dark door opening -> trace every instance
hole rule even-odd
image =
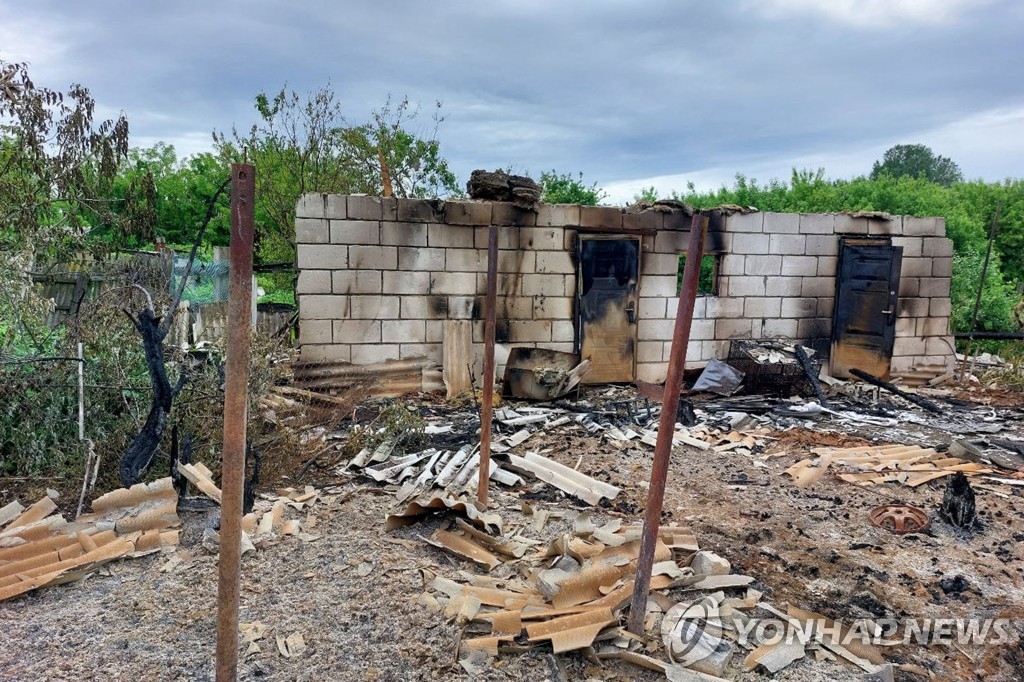
[[[895,328],[902,255],[902,247],[894,247],[886,239],[841,239],[833,320],[831,352],[831,375],[838,378],[847,378],[851,369],[857,368],[884,379],[888,379],[895,338]]]
[[[578,240],[577,301],[578,329],[580,356],[591,361],[592,368],[584,383],[632,382],[635,378],[635,357],[640,239],[614,236],[580,236]]]

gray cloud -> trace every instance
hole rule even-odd
[[[88,85],[105,109],[127,111],[137,141],[169,140],[190,152],[203,147],[211,130],[250,126],[254,93],[288,84],[303,92],[331,80],[352,120],[361,120],[391,92],[429,104],[444,99],[447,118],[440,131],[443,149],[461,177],[476,167],[512,166],[537,173],[545,169],[580,170],[603,185],[669,175],[713,182],[727,170],[773,169],[785,177],[790,162],[811,159],[838,173],[888,144],[923,135],[942,153],[943,135],[971,156],[963,163],[972,175],[1002,176],[1006,164],[997,147],[983,153],[963,139],[965,129],[981,141],[986,134],[985,113],[1024,107],[1024,16],[1012,0],[970,4],[960,0],[840,0],[827,11],[809,0],[705,3],[656,0],[635,4],[611,1],[386,2],[186,2],[155,4],[108,0],[86,3],[0,1],[6,27],[0,29],[0,53],[7,59],[32,61],[36,79],[58,87],[74,80]],[[1009,128],[1002,118],[991,131],[1024,133],[1019,117]]]

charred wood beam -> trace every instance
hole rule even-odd
[[[857,368],[849,370],[851,374],[871,384],[879,387],[911,402],[926,410],[935,414],[943,414],[943,410],[936,404],[920,396],[908,393],[898,388],[892,384],[870,374]]]
[[[821,383],[819,379],[819,372],[815,370],[805,350],[802,345],[797,344],[795,347],[795,355],[803,370],[807,378],[811,388],[822,407],[828,407],[829,403],[821,387]]]

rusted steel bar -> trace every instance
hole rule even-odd
[[[953,334],[953,338],[960,339],[998,340],[1024,340],[1024,332],[989,332],[981,331],[979,332],[958,332]]]
[[[1001,202],[997,202],[990,230],[986,253],[978,285],[975,303],[973,308],[970,327],[973,329],[977,327],[977,318],[983,292],[993,244],[997,230],[999,218],[1001,210]],[[968,360],[973,339],[968,337],[964,352],[964,360],[961,369],[961,381],[965,378],[967,372]]]
[[[678,403],[682,385],[684,368],[700,274],[704,243],[708,225],[708,217],[695,213],[691,222],[690,236],[676,316],[668,370],[664,388],[660,418],[637,570],[627,627],[632,634],[644,634],[645,615],[656,543],[658,539],[669,461],[675,428],[676,410],[671,408]]]
[[[246,164],[232,164],[230,258],[226,374],[223,425],[222,499],[221,506],[216,663],[216,681],[221,682],[234,681],[237,677],[240,563],[248,399],[248,369],[251,331],[252,263],[254,222],[255,174],[253,166]]]
[[[498,235],[496,225],[490,225],[488,235],[488,252],[487,283],[485,307],[484,353],[482,382],[481,443],[478,490],[478,501],[481,506],[486,506],[488,501],[489,471],[493,410],[493,399],[495,376],[494,348],[495,344],[497,267],[498,253]]]

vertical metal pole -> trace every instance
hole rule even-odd
[[[255,188],[253,166],[246,164],[232,164],[230,260],[224,421],[218,600],[216,667],[216,682],[234,681],[237,677],[238,643],[238,624],[242,513],[248,400],[248,371],[250,339],[254,202]]]
[[[79,341],[77,345],[78,361],[78,414],[79,440],[84,442],[85,436],[84,405],[84,358],[83,343]]]
[[[973,332],[976,331],[977,317],[980,306],[992,248],[997,229],[999,217],[1001,210],[1001,202],[997,202],[996,208],[990,230],[987,248],[979,283],[975,303],[973,309],[969,331]],[[973,339],[969,336],[965,347],[964,358],[961,369],[961,381],[965,380],[967,369],[967,365],[970,354]],[[973,372],[973,360],[972,362],[972,374]]]
[[[489,472],[493,410],[493,396],[495,380],[495,364],[494,357],[496,314],[496,288],[498,249],[498,235],[496,225],[490,225],[488,236],[488,262],[485,307],[484,353],[482,386],[483,390],[481,420],[481,445],[478,490],[478,502],[485,507],[488,501]]]
[[[704,241],[708,224],[708,217],[695,213],[691,222],[690,236],[677,310],[667,376],[665,384],[660,418],[637,570],[627,627],[632,634],[643,635],[647,602],[656,543],[658,538],[664,494],[676,420],[676,409],[679,399],[695,301],[698,289]]]

